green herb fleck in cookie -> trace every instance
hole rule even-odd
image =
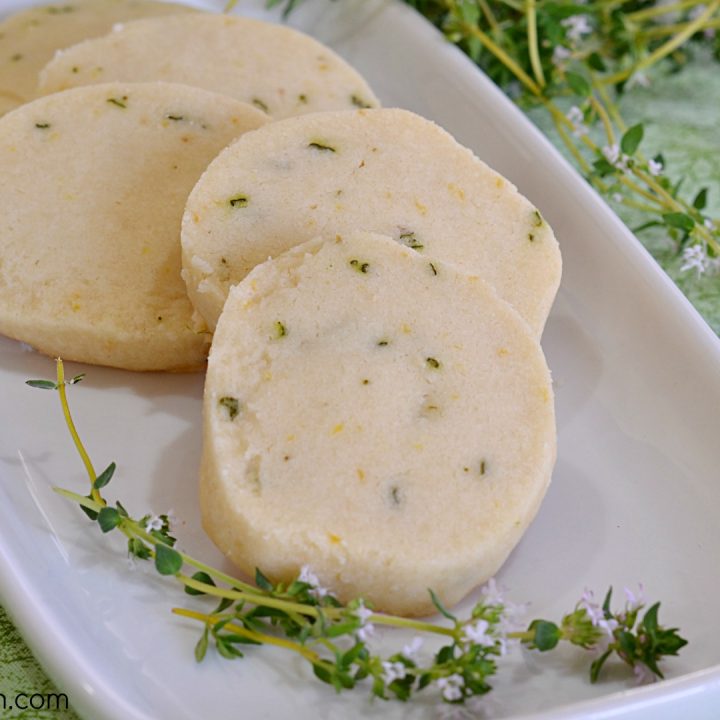
[[[326,152],[335,153],[337,152],[335,148],[323,142],[319,141],[313,141],[308,144],[308,148],[314,149],[322,152]]]
[[[352,259],[349,261],[349,265],[358,272],[363,274],[367,274],[370,266],[368,262],[362,262],[356,259]]]
[[[266,113],[269,113],[269,108],[267,104],[262,100],[258,98],[253,98],[251,103],[261,110]]]
[[[399,237],[401,243],[412,249],[419,250],[424,248],[424,244],[421,243],[417,238],[415,232],[403,232]]]
[[[229,396],[223,396],[218,402],[219,405],[225,409],[227,413],[230,420],[234,420],[237,415],[238,415],[240,407],[239,401],[237,398]]]
[[[373,106],[365,100],[360,96],[356,94],[352,94],[350,99],[352,104],[356,107],[363,109],[369,109]]]
[[[126,95],[119,98],[112,97],[107,99],[107,102],[120,108],[124,109],[128,108],[127,107],[128,96]]]

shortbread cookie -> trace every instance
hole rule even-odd
[[[247,573],[258,567],[275,579],[290,579],[306,564],[343,600],[362,595],[387,612],[416,615],[432,612],[428,587],[450,605],[496,572],[533,518],[549,483],[555,456],[554,396],[542,351],[521,317],[482,280],[426,258],[386,237],[360,234],[323,243],[313,240],[261,265],[231,291],[213,340],[205,390],[201,504],[204,527],[222,552]]]
[[[376,106],[377,100],[361,76],[335,53],[312,38],[287,27],[245,18],[208,14],[136,21],[104,37],[82,43],[66,51],[49,63],[41,75],[41,89],[47,93],[71,87],[112,80],[139,81],[157,80],[182,82],[226,94],[255,105],[275,118],[279,118],[318,111]]]
[[[215,324],[230,286],[243,278],[255,265],[317,235],[330,236],[364,230],[388,235],[428,257],[451,263],[468,272],[483,276],[524,318],[539,337],[559,285],[561,262],[557,241],[539,212],[509,183],[433,123],[405,110],[377,109],[305,116],[272,124],[246,135],[223,152],[211,165],[190,196],[183,224],[183,266],[190,299],[211,327]]]
[[[0,119],[0,323],[0,333],[23,341],[48,354],[74,360],[137,370],[183,369],[202,365],[209,338],[202,325],[193,321],[193,311],[180,276],[180,223],[187,196],[207,164],[231,139],[266,122],[268,116],[241,102],[193,87],[161,83],[135,84],[116,83],[70,90],[34,101]]]
[[[57,51],[87,39],[103,35],[109,32],[116,23],[141,18],[188,12],[192,9],[180,4],[158,2],[151,0],[67,0],[59,3],[28,9],[13,15],[0,24],[0,115],[36,97],[39,72],[53,57]]]

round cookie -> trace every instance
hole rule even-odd
[[[183,269],[192,302],[211,327],[215,324],[230,286],[240,280],[257,264],[317,235],[330,236],[362,230],[386,234],[432,259],[449,262],[470,273],[479,274],[524,317],[539,338],[561,279],[561,257],[552,231],[536,209],[510,184],[435,124],[412,113],[394,108],[317,114],[277,122],[245,136],[224,151],[210,166],[191,194],[183,222]]]
[[[379,103],[362,77],[335,53],[312,38],[287,27],[245,18],[207,14],[135,21],[104,37],[82,43],[65,51],[48,64],[41,74],[41,91],[47,93],[72,87],[111,80],[140,81],[156,80],[182,82],[226,94],[255,105],[276,119],[310,112],[374,106]]]
[[[189,12],[193,9],[179,4],[159,2],[152,0],[66,0],[60,3],[32,8],[16,13],[0,23],[0,67],[4,68],[0,76],[0,115],[36,97],[39,72],[53,57],[57,51],[87,39],[103,35],[109,32],[116,23],[141,18]]]
[[[203,364],[209,340],[203,324],[195,321],[180,273],[180,223],[187,195],[210,160],[226,145],[243,132],[268,122],[266,115],[239,101],[192,87],[162,83],[140,84],[116,83],[67,91],[33,101],[0,119],[0,316],[0,333],[19,339],[50,355],[66,359],[138,370],[187,369]]]
[[[204,401],[204,442],[200,494],[203,526],[223,553],[246,573],[257,567],[274,579],[289,580],[306,564],[343,600],[362,595],[380,610],[409,616],[433,612],[428,587],[451,605],[496,572],[536,513],[549,482],[555,457],[553,394],[549,373],[539,345],[521,318],[480,279],[427,259],[386,237],[360,234],[327,242],[311,241],[259,266],[232,290],[217,327],[209,359]]]

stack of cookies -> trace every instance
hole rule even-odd
[[[435,124],[407,111],[381,108],[364,80],[328,48],[288,28],[220,15],[190,13],[127,22],[107,35],[82,42],[58,54],[39,75],[41,97],[0,118],[0,154],[5,170],[0,198],[0,331],[54,356],[134,370],[173,370],[203,367],[210,346],[204,404],[204,444],[200,500],[204,526],[219,548],[244,572],[259,567],[274,579],[290,579],[306,564],[341,600],[361,595],[381,610],[412,616],[432,611],[428,587],[450,605],[496,572],[534,517],[550,480],[556,450],[552,381],[538,341],[559,284],[561,264],[557,242],[541,214],[511,185]],[[84,14],[106,3],[78,2]]]

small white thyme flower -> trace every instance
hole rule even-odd
[[[373,612],[369,609],[361,602],[354,612],[356,616],[361,622],[364,626],[366,624],[368,619],[372,616]]]
[[[460,675],[456,673],[447,677],[437,679],[436,684],[441,689],[443,698],[449,702],[453,702],[459,700],[463,697],[464,678]]]
[[[661,174],[663,170],[663,165],[661,162],[651,159],[647,162],[648,166],[648,172],[653,176],[657,176]]]
[[[619,615],[620,620],[625,623],[629,614],[639,611],[645,605],[644,587],[642,583],[638,583],[638,591],[636,592],[626,586],[624,589],[624,593],[626,598],[626,602],[624,610]]]
[[[627,587],[624,588],[624,592],[627,600],[626,607],[626,611],[631,612],[637,610],[645,604],[645,600],[644,587],[642,583],[638,583],[638,589],[637,593]]]
[[[562,65],[564,61],[571,57],[572,51],[568,48],[562,45],[556,45],[553,50],[551,61],[556,66]]]
[[[629,79],[627,83],[627,88],[638,87],[647,88],[651,86],[651,81],[649,77],[646,73],[640,72],[635,72]]]
[[[611,197],[612,200],[617,203],[621,203],[623,200],[623,195],[620,193],[613,193]]]
[[[614,165],[618,160],[620,156],[620,150],[618,144],[614,144],[612,145],[606,146],[601,150],[605,158],[609,163]]]
[[[465,627],[463,641],[467,643],[471,643],[485,647],[493,647],[497,641],[489,631],[491,627],[487,620],[481,619],[472,624]]]
[[[697,244],[686,247],[683,251],[682,258],[684,262],[680,269],[681,273],[695,269],[697,271],[698,277],[706,272],[710,267],[709,259],[705,249],[702,245]]]
[[[705,228],[711,231],[715,231],[715,223],[709,218],[705,218],[703,224]]]
[[[606,632],[609,637],[612,637],[614,631],[618,626],[618,622],[613,618],[606,618],[603,610],[595,601],[593,591],[586,588],[583,593],[578,607],[584,609],[593,626],[597,627]]]
[[[329,594],[328,589],[320,585],[320,582],[317,576],[313,573],[308,565],[302,565],[300,573],[298,577],[298,580],[311,586],[309,594],[319,600]]]
[[[423,638],[417,636],[412,639],[410,643],[406,644],[403,648],[401,654],[407,659],[412,661],[416,661],[418,653],[422,647],[423,643]]]
[[[582,112],[578,106],[573,105],[565,116],[574,124],[584,121],[584,116]]]
[[[579,604],[579,608],[583,608],[594,626],[595,625],[603,616],[601,608],[595,603],[593,591],[586,588],[583,593]]]
[[[375,629],[373,624],[368,622],[368,619],[374,614],[371,610],[365,607],[362,601],[354,611],[355,616],[360,620],[361,626],[356,633],[358,639],[362,642],[367,642],[374,634]]]
[[[502,589],[498,585],[494,577],[491,577],[481,589],[482,600],[485,605],[490,606],[494,606],[505,605]]]
[[[584,115],[581,109],[576,106],[572,106],[565,117],[569,120],[573,127],[573,133],[577,138],[588,134],[589,130],[584,121]]]
[[[654,673],[642,662],[636,661],[633,667],[633,673],[638,685],[642,685],[654,683],[657,679]]]
[[[382,678],[386,685],[389,685],[396,680],[403,680],[406,676],[406,668],[404,664],[400,662],[396,662],[382,661],[383,673]]]
[[[605,631],[610,638],[614,637],[614,631],[618,626],[619,624],[617,620],[613,618],[607,619],[604,618],[597,623],[597,627]]]
[[[608,162],[615,167],[623,171],[627,169],[628,156],[621,152],[619,145],[616,143],[611,145],[605,146],[602,150],[603,155]]]
[[[487,607],[501,607],[502,609],[497,622],[493,628],[490,637],[494,638],[494,642],[502,655],[506,654],[509,646],[521,644],[518,639],[508,639],[508,634],[523,628],[522,616],[527,612],[527,605],[512,603],[504,598],[504,589],[499,586],[494,578],[491,578],[481,590],[481,603]]]
[[[592,33],[593,31],[589,16],[584,15],[573,15],[561,21],[561,25],[567,29],[566,35],[569,40],[574,43],[582,39],[583,36]]]
[[[156,515],[151,515],[147,521],[145,525],[145,531],[149,533],[153,531],[158,531],[162,530],[164,524],[162,518]]]
[[[308,565],[302,565],[300,575],[299,573],[298,580],[301,582],[306,583],[314,587],[319,586],[319,580],[317,576],[313,573]]]

